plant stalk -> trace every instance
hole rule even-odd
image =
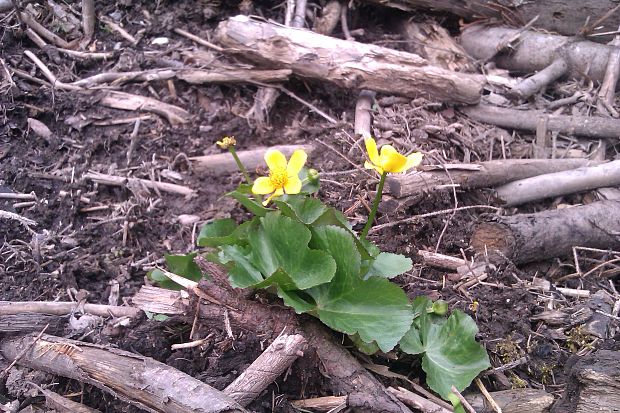
[[[238,167],[238,168],[242,173],[247,183],[250,185],[253,183],[245,167],[242,163],[236,152],[235,148],[232,145],[227,148],[233,157]]]
[[[387,172],[382,172],[379,183],[377,188],[377,192],[374,200],[372,206],[367,223],[363,229],[360,238],[362,240],[364,240],[373,224],[377,211],[379,203],[382,197],[382,194],[386,178]]]

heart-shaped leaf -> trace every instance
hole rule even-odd
[[[246,190],[245,186],[240,186],[238,189],[227,194],[235,199],[245,207],[249,211],[255,215],[261,217],[265,216],[271,209],[266,208],[259,202],[249,197]]]
[[[197,245],[205,247],[215,247],[223,245],[229,245],[241,242],[247,237],[247,231],[252,222],[252,221],[245,222],[238,226],[234,220],[228,218],[213,221],[204,225],[201,230],[197,238]]]
[[[460,391],[464,390],[480,372],[491,366],[485,349],[474,340],[478,329],[472,318],[457,309],[447,319],[428,312],[433,303],[426,297],[418,297],[414,302],[414,311],[420,315],[414,321],[411,328],[399,343],[402,350],[411,354],[418,354],[423,353],[422,366],[427,375],[427,384],[446,400],[451,393],[451,386],[455,386]]]
[[[303,290],[328,282],[333,278],[336,270],[336,264],[327,252],[307,248],[311,235],[310,230],[303,224],[284,216],[279,212],[270,212],[260,219],[260,225],[249,232],[248,239],[252,252],[252,261],[259,270],[267,277],[272,275],[279,269],[287,273],[296,288]]]
[[[381,350],[390,351],[410,328],[413,317],[407,296],[401,288],[385,279],[376,277],[363,281],[360,275],[361,257],[350,233],[344,229],[333,226],[322,226],[315,229],[314,243],[334,257],[337,267],[336,274],[330,283],[313,288],[307,291],[314,299],[317,305],[316,311],[321,321],[333,329],[349,334],[358,334],[362,341],[369,343],[375,341]]]
[[[391,278],[411,270],[412,266],[412,260],[409,258],[399,254],[380,252],[372,262],[368,271],[364,277],[366,279],[373,276],[378,276],[387,278]]]

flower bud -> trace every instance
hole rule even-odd
[[[319,173],[316,169],[308,169],[307,174],[307,178],[309,182],[314,184],[318,183],[320,174]]]
[[[433,303],[432,308],[432,312],[438,315],[442,316],[446,314],[448,310],[448,304],[446,301],[442,300],[438,300],[434,302]]]
[[[217,141],[216,143],[219,147],[223,149],[227,149],[232,146],[236,146],[236,140],[233,135],[232,137],[225,136],[221,141]]]

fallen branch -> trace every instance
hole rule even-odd
[[[237,165],[232,156],[228,153],[215,154],[188,158],[193,162],[193,167],[195,172],[206,175],[213,174],[226,174],[238,171]],[[236,152],[245,167],[249,170],[253,170],[264,164],[264,154],[269,149],[276,149],[282,152],[285,156],[289,157],[296,149],[302,149],[310,156],[314,150],[314,145],[280,145],[269,148],[263,148],[240,151]]]
[[[400,400],[404,402],[415,409],[419,410],[423,413],[451,413],[454,412],[436,404],[430,400],[423,397],[400,386],[398,389],[392,387],[387,390]]]
[[[126,186],[128,187],[134,184],[137,184],[150,189],[155,189],[166,192],[188,196],[192,196],[196,194],[196,191],[185,186],[169,183],[137,178],[131,178],[105,174],[91,171],[83,175],[83,179],[88,179],[101,184],[115,186]]]
[[[215,38],[223,45],[228,47],[227,51],[254,61],[265,63],[281,68],[290,68],[295,75],[305,78],[311,78],[329,82],[348,89],[364,89],[412,97],[424,96],[441,101],[472,104],[479,101],[484,80],[481,76],[450,71],[431,66],[426,60],[416,55],[378,46],[331,38],[309,31],[259,21],[243,16],[235,16],[219,24]]]
[[[244,407],[256,398],[274,381],[287,370],[298,357],[303,356],[303,352],[307,344],[306,339],[300,335],[288,335],[284,334],[276,338],[265,350],[242,374],[223,390],[223,392]]]
[[[38,389],[44,396],[46,400],[46,407],[50,408],[57,412],[62,413],[101,413],[100,410],[94,409],[77,402],[75,402],[52,391],[45,389],[36,386]]]
[[[151,358],[116,349],[48,335],[44,335],[37,341],[35,335],[28,335],[21,337],[3,339],[0,343],[0,351],[7,360],[15,360],[20,349],[30,348],[17,363],[21,365],[70,378],[99,388],[133,405],[152,413],[193,413],[246,412],[243,408],[229,397],[196,379],[190,376]]]
[[[533,110],[522,110],[503,108],[482,104],[474,106],[462,107],[458,110],[474,120],[510,129],[517,129],[535,131],[540,118],[547,118],[547,130],[563,133],[598,138],[606,138],[617,139],[620,134],[620,120],[611,118],[565,115],[555,115]]]
[[[562,1],[530,0],[526,2],[513,1],[509,2],[499,2],[495,0],[364,0],[364,2],[378,4],[403,10],[417,12],[419,8],[448,12],[470,20],[479,20],[483,18],[504,21],[514,26],[523,24],[539,16],[536,27],[570,36],[577,34],[581,30],[588,19],[594,20],[603,17],[616,7],[617,3],[613,0],[589,0],[586,7],[575,7],[575,3],[571,1]],[[616,29],[620,23],[620,12],[607,17],[604,27]]]
[[[38,224],[34,221],[28,218],[26,218],[18,214],[12,212],[1,210],[0,211],[0,219],[4,219],[15,220],[19,222],[27,228],[31,225],[34,226]]]
[[[479,254],[488,253],[492,260],[501,262],[506,258],[517,264],[543,260],[554,257],[570,255],[574,246],[607,249],[620,249],[620,201],[597,201],[587,205],[530,214],[519,214],[511,216],[485,216],[475,229],[470,240],[470,246]]]
[[[536,176],[511,182],[496,188],[495,193],[504,206],[514,206],[543,199],[585,191],[602,187],[620,185],[620,159],[605,164]]]
[[[400,198],[427,193],[443,189],[450,189],[455,185],[462,189],[471,189],[492,187],[516,180],[544,174],[569,170],[599,164],[585,159],[512,159],[483,162],[475,164],[452,164],[440,165],[429,171],[429,166],[424,166],[427,170],[401,175],[394,175],[388,176],[387,185],[390,195]]]
[[[303,411],[321,412],[325,412],[338,411],[332,409],[337,409],[342,406],[347,408],[348,404],[347,402],[348,396],[326,396],[324,397],[320,397],[308,399],[292,401],[291,405],[297,409]]]
[[[118,91],[106,91],[99,103],[105,106],[116,109],[136,111],[141,110],[155,113],[164,117],[174,126],[188,122],[191,116],[189,112],[180,107],[162,102],[152,98]]]
[[[80,309],[85,313],[87,313],[103,317],[127,317],[134,318],[138,316],[143,312],[139,309],[134,307],[126,307],[87,303],[78,308],[78,302],[55,302],[33,301],[22,302],[0,301],[0,316],[9,315],[14,315],[24,313],[36,313],[54,315],[68,315]]]
[[[461,44],[467,53],[476,59],[486,60],[491,56],[498,67],[521,73],[531,73],[546,70],[547,74],[554,73],[547,80],[566,74],[573,78],[581,79],[585,76],[594,81],[602,82],[604,78],[608,61],[616,47],[584,40],[532,31],[525,31],[519,34],[519,43],[507,53],[496,54],[498,49],[502,44],[504,38],[513,36],[519,30],[505,27],[493,27],[476,25],[466,28],[461,35]]]

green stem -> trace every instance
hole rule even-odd
[[[377,189],[377,191],[370,213],[368,220],[360,235],[360,239],[364,240],[373,224],[377,211],[379,203],[382,197],[382,194],[386,178],[387,172],[382,172],[380,180]]]
[[[232,145],[227,148],[233,157],[237,165],[239,170],[241,171],[245,178],[245,179],[249,185],[252,185],[252,181],[245,167],[242,163],[237,154],[235,149]]]

